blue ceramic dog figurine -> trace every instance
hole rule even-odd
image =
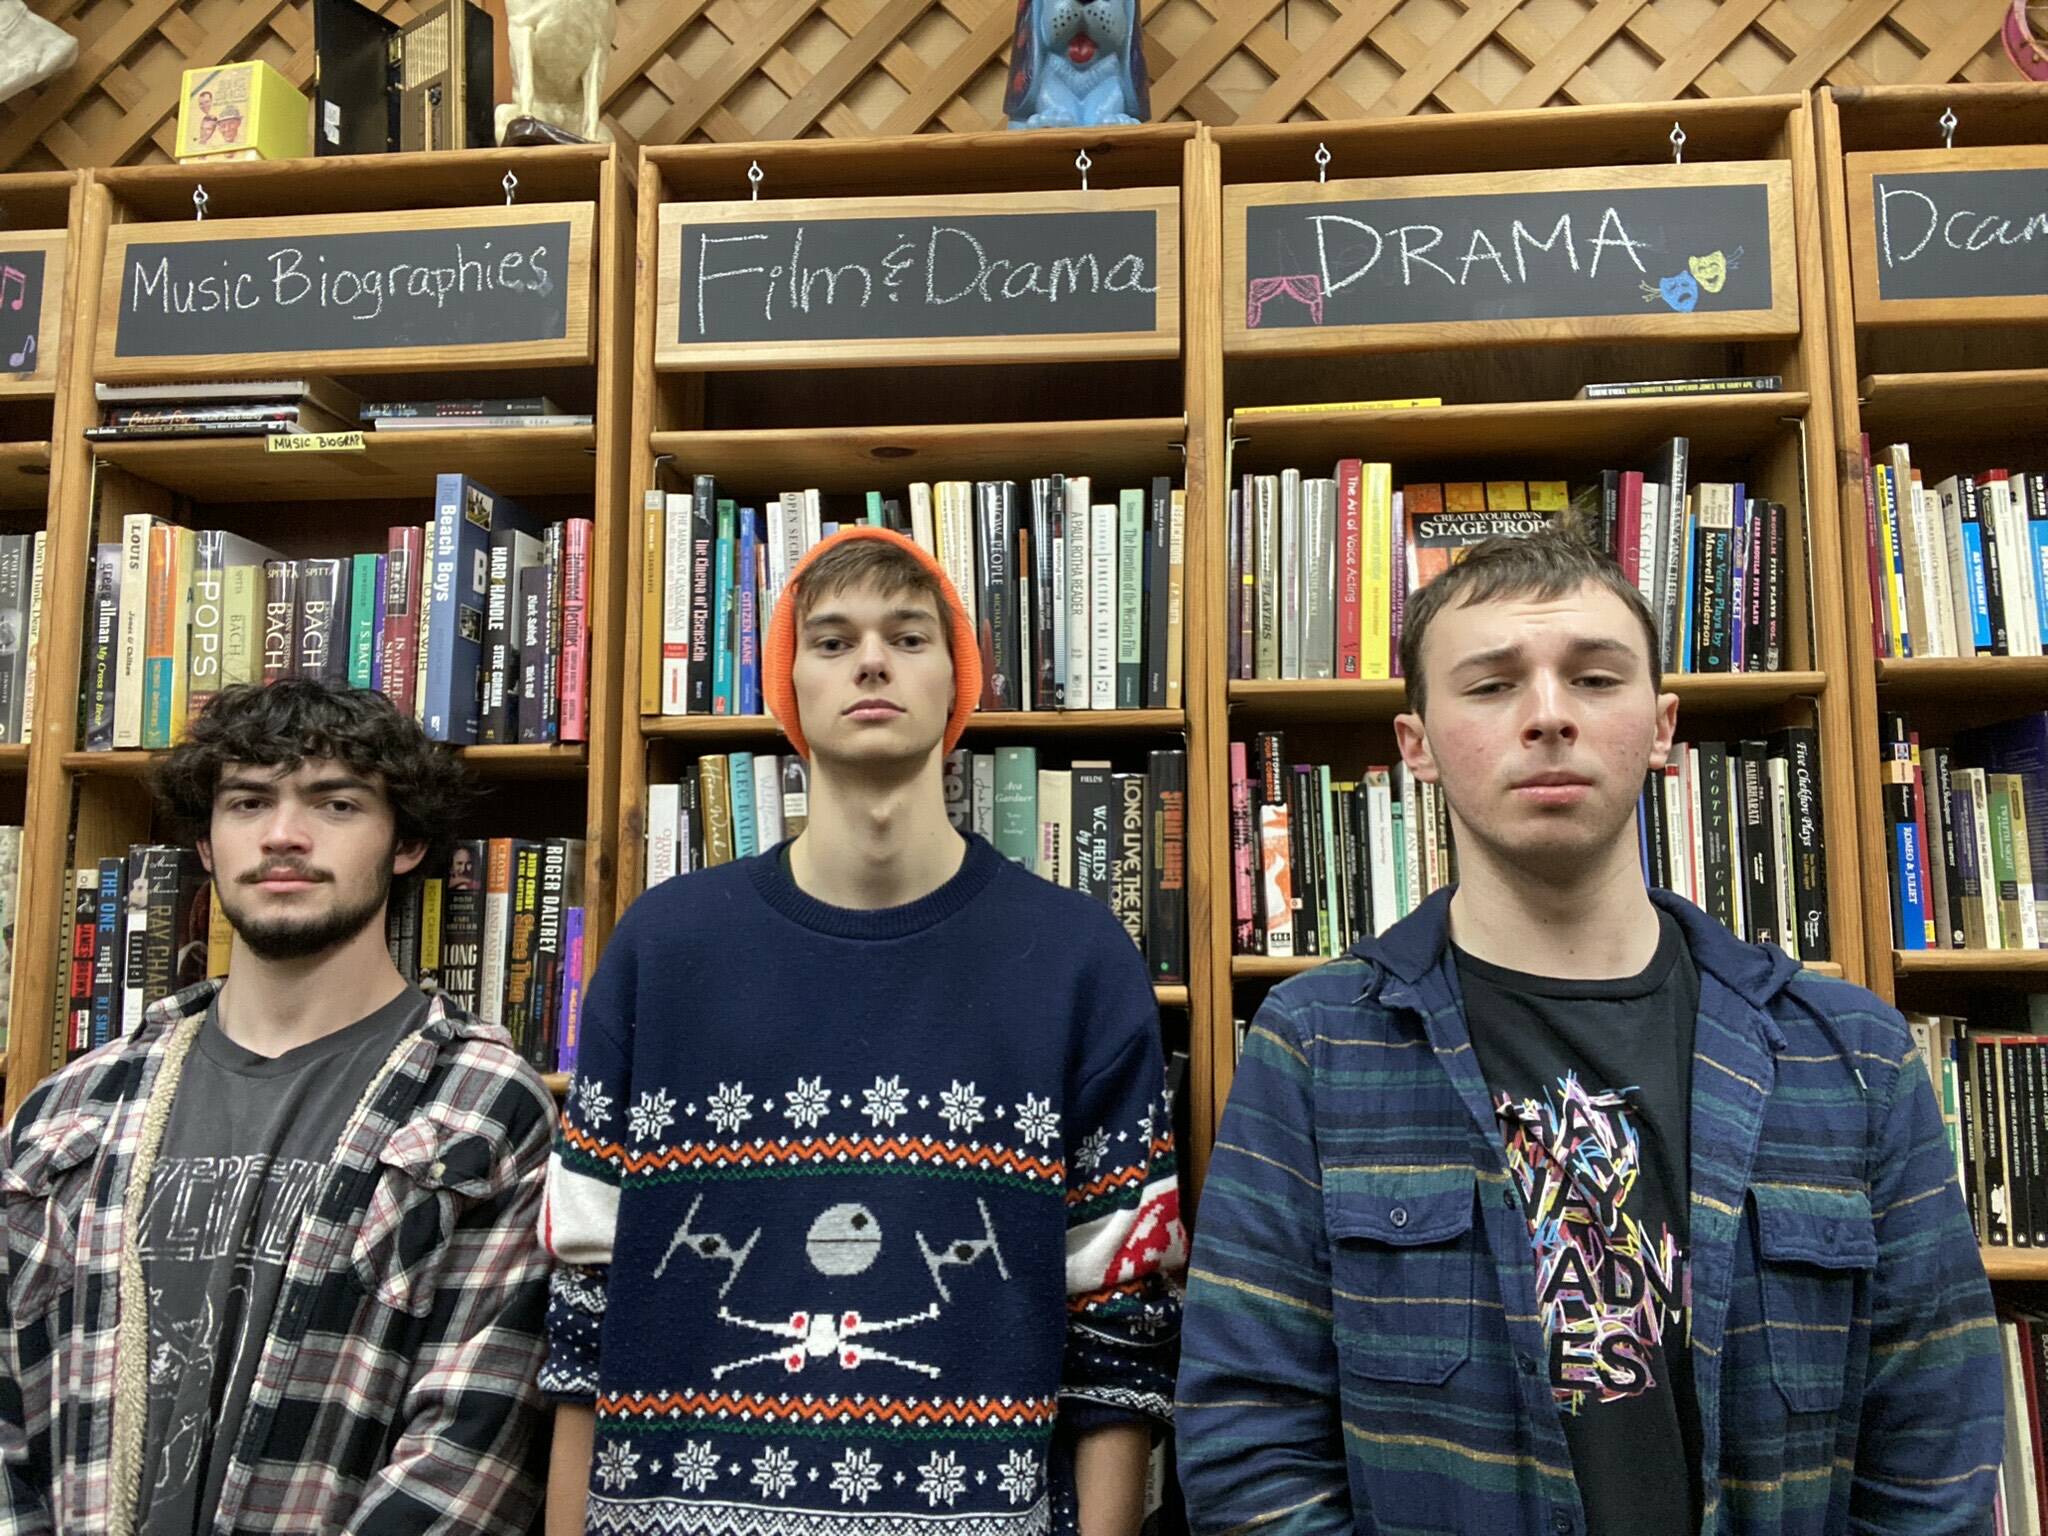
[[[1003,107],[1012,129],[1135,124],[1149,117],[1149,93],[1139,31],[1137,0],[1019,0],[1012,67]]]

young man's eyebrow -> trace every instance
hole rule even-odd
[[[851,624],[851,619],[843,613],[832,610],[811,613],[804,621],[804,627],[807,632]],[[929,607],[901,606],[889,610],[884,616],[886,620],[936,622],[938,617]]]
[[[1572,639],[1567,645],[1567,651],[1575,657],[1596,656],[1611,656],[1634,660],[1637,654],[1628,642],[1611,637],[1589,636]],[[1525,652],[1520,644],[1507,644],[1468,654],[1460,658],[1453,664],[1454,670],[1491,666],[1517,659]]]
[[[368,792],[377,788],[370,780],[354,775],[341,774],[322,777],[300,786],[300,793],[313,794],[350,790]],[[268,792],[276,790],[283,781],[276,778],[260,778],[247,774],[224,776],[217,785],[216,795],[234,792]]]

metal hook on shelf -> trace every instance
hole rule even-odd
[[[503,177],[501,185],[505,195],[505,205],[509,207],[513,205],[518,184],[518,179],[513,171],[508,169]]]
[[[1079,152],[1074,163],[1080,174],[1081,182],[1081,190],[1085,193],[1089,191],[1089,173],[1093,163],[1084,146]]]
[[[1952,105],[1946,108],[1938,123],[1943,132],[1944,148],[1952,150],[1954,135],[1959,121]]]
[[[760,187],[766,176],[757,160],[750,164],[747,174],[747,179],[750,184],[751,200],[758,202]]]
[[[1314,158],[1317,165],[1317,178],[1319,184],[1327,182],[1327,169],[1333,158],[1325,143],[1319,142]]]
[[[1675,120],[1669,138],[1672,148],[1674,164],[1683,165],[1683,150],[1687,137],[1680,123]]]
[[[206,208],[209,201],[209,196],[203,184],[196,184],[192,196],[192,201],[194,205],[196,221],[203,222],[206,216]]]

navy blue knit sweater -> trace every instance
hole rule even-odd
[[[587,996],[579,1060],[550,1171],[543,1235],[559,1264],[550,1314],[546,1389],[598,1411],[588,1530],[661,1533],[1023,1536],[1072,1522],[1071,1495],[1053,1432],[1124,1417],[1168,1418],[1178,1307],[1163,1274],[1183,1248],[1156,1009],[1142,959],[1102,905],[1039,879],[971,837],[959,873],[923,900],[881,912],[830,908],[800,891],[777,851],[666,882],[637,901],[613,935]]]

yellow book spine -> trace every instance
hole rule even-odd
[[[1886,625],[1893,657],[1905,656],[1897,569],[1898,549],[1896,544],[1892,477],[1888,466],[1880,464],[1875,467],[1878,522],[1883,548],[1882,583]]]
[[[426,879],[421,886],[422,906],[419,958],[420,978],[438,980],[441,969],[444,879]]]
[[[1385,680],[1391,678],[1392,528],[1391,463],[1369,461],[1363,465],[1361,582],[1360,593],[1360,677],[1366,680]]]
[[[227,566],[223,576],[223,603],[221,659],[221,687],[255,682],[259,675],[257,637],[260,627],[263,598],[263,570],[256,565]]]

